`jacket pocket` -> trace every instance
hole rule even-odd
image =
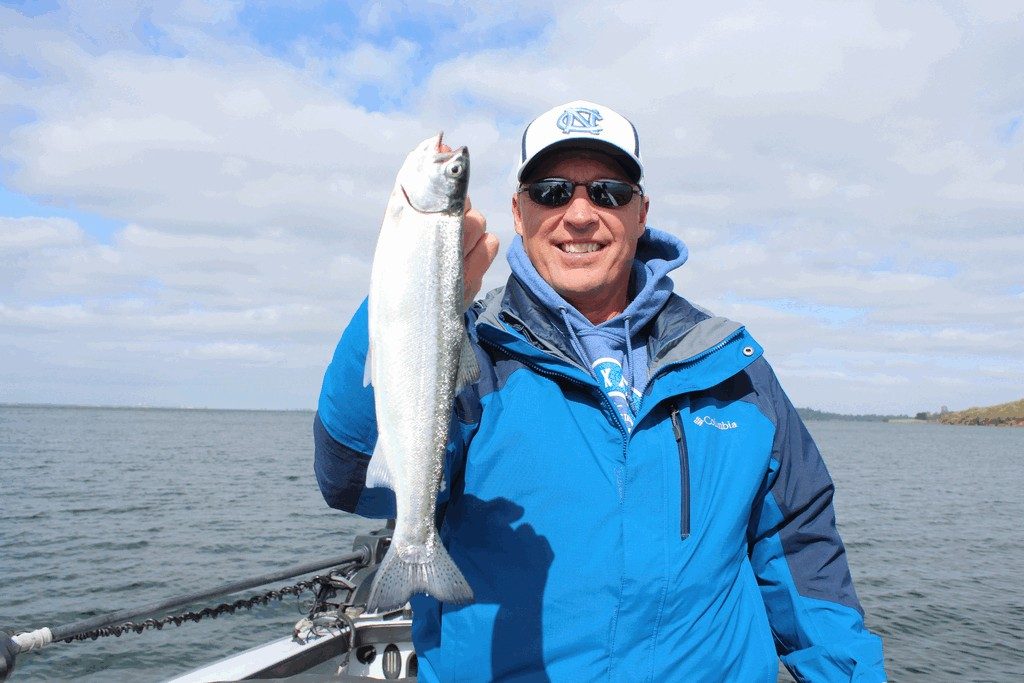
[[[680,478],[680,534],[681,540],[686,540],[689,536],[691,531],[690,512],[690,484],[688,452],[684,433],[679,415],[678,405],[674,403],[670,405],[670,417],[678,451]]]

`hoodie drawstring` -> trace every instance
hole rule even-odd
[[[628,377],[629,384],[627,400],[632,406],[632,389],[636,386],[635,365],[633,358],[631,316],[625,316],[623,321],[626,351],[622,363],[622,369],[623,377]],[[567,308],[563,306],[558,308],[568,332],[569,340],[571,346],[590,374],[594,376],[593,364],[569,319]]]
[[[594,377],[594,372],[591,361],[578,337],[574,328],[570,322],[567,310],[563,305],[557,310],[559,310],[568,331],[570,344],[580,360],[584,363],[587,370]]]
[[[631,316],[624,316],[624,329],[626,348],[626,352],[623,361],[623,375],[626,375],[626,365],[628,364],[629,368],[628,372],[629,382],[627,401],[632,405],[632,390],[636,386],[634,369],[634,365],[632,357],[633,352],[631,340],[632,335],[631,326]]]

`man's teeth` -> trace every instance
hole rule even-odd
[[[594,252],[600,249],[600,245],[597,243],[566,243],[559,246],[565,253],[583,253]]]

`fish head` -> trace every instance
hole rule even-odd
[[[440,133],[419,144],[408,156],[399,173],[398,182],[410,207],[419,213],[443,213],[457,215],[463,212],[468,188],[469,172],[469,153],[465,146],[450,151],[442,149],[442,134]]]

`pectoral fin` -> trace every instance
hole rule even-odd
[[[378,442],[371,457],[367,470],[366,483],[366,488],[379,488],[384,487],[394,490],[393,478],[387,463],[387,459],[378,439]]]
[[[372,339],[369,343],[364,367],[363,386],[366,387],[371,385],[372,381],[372,360],[373,346]]]
[[[456,395],[464,389],[475,382],[480,377],[480,368],[467,333],[464,330],[460,353],[460,357],[458,370],[456,378]]]

